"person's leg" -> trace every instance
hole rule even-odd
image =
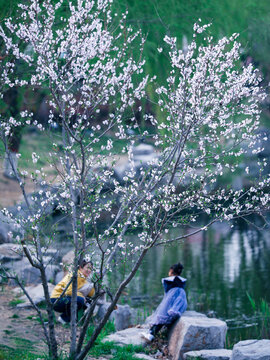
[[[160,330],[163,326],[163,324],[156,324],[151,326],[148,332],[142,332],[142,337],[146,339],[146,340],[151,342],[152,341],[153,341],[155,337]]]
[[[83,297],[79,297],[78,295],[77,300],[77,309],[78,311],[82,309],[85,310],[87,308],[85,303],[85,299]]]
[[[87,308],[85,300],[83,297],[79,297],[78,295],[77,300],[77,322],[80,319],[85,309]]]
[[[159,331],[160,331],[163,326],[163,324],[158,324],[151,326],[150,331],[150,333],[154,336],[156,336]]]
[[[69,323],[70,321],[70,313],[71,297],[69,296],[65,296],[61,299],[60,299],[54,307],[54,310],[61,313],[61,315],[60,316],[63,321]],[[55,301],[51,301],[54,303],[58,299],[51,299]]]

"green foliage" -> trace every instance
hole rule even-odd
[[[147,42],[145,46],[146,70],[152,75],[156,73],[165,80],[166,70],[165,65],[167,61],[165,56],[157,52],[157,47],[163,46],[163,39],[166,34],[178,37],[179,46],[182,46],[182,41],[184,34],[190,42],[192,35],[192,26],[200,17],[204,23],[213,23],[211,31],[214,37],[228,36],[236,32],[240,34],[239,40],[243,45],[244,54],[252,56],[256,61],[260,62],[265,69],[269,70],[269,65],[268,54],[270,50],[270,10],[270,4],[268,0],[261,0],[258,2],[254,0],[191,0],[187,1],[183,0],[148,1],[140,0],[114,0],[112,7],[113,13],[117,12],[119,15],[127,9],[129,10],[128,21],[133,27],[142,29],[143,34],[147,36]],[[17,5],[22,0],[0,0],[0,19],[15,14]],[[65,16],[67,9],[68,0],[61,9],[59,16]]]
[[[13,313],[12,318],[15,319],[19,318],[19,315],[18,314],[14,314]]]
[[[270,21],[269,11],[270,9],[270,4],[268,0],[262,0],[258,3],[253,0],[226,0],[222,1],[216,0],[192,0],[188,1],[180,0],[153,1],[133,0],[115,0],[114,5],[118,12],[123,11],[127,8],[129,11],[129,23],[142,29],[144,34],[147,34],[147,42],[145,46],[145,51],[147,62],[146,66],[148,71],[152,74],[156,73],[163,79],[166,72],[166,59],[164,55],[157,53],[156,48],[163,45],[163,39],[166,34],[178,37],[178,45],[182,47],[182,41],[184,34],[191,42],[192,32],[192,26],[200,17],[203,23],[213,23],[211,30],[212,35],[217,39],[223,36],[229,36],[233,33],[240,33],[239,39],[243,46],[244,55],[251,55],[254,59],[262,64],[264,68],[269,68],[267,54],[270,49],[269,35]]]
[[[262,339],[266,338],[270,338],[270,305],[267,301],[263,299],[258,303],[256,303],[252,297],[247,293],[248,298],[252,307],[255,316],[258,322],[256,327],[257,333],[257,338]]]
[[[270,304],[266,300],[262,299],[258,303],[247,293],[248,298],[254,314],[250,317],[239,319],[239,324],[236,318],[234,323],[229,323],[229,329],[227,333],[226,342],[226,348],[232,348],[234,344],[240,341],[250,339],[266,339],[270,337]]]

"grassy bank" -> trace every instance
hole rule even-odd
[[[97,359],[100,357],[108,356],[112,359],[117,360],[130,360],[134,359],[133,355],[136,353],[150,353],[147,349],[141,346],[137,346],[129,345],[121,347],[116,345],[112,342],[101,342],[105,337],[111,333],[115,332],[115,328],[113,323],[109,322],[105,327],[97,339],[95,345],[88,354],[91,358]],[[38,360],[44,359],[49,360],[50,358],[45,354],[38,354],[33,352],[33,346],[31,346],[31,342],[27,340],[27,346],[24,347],[25,339],[18,339],[16,348],[12,348],[4,345],[0,345],[0,360]],[[63,351],[59,355],[59,360],[68,360],[68,355]],[[94,330],[94,326],[93,325],[89,327],[87,336],[88,340]]]

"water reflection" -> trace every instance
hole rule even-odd
[[[187,288],[189,303],[189,308],[201,311],[214,310],[219,317],[230,318],[245,314],[251,314],[252,310],[247,297],[247,291],[257,303],[263,298],[270,302],[270,232],[259,232],[253,229],[230,228],[223,224],[219,225],[207,231],[187,239],[183,242],[167,247],[158,247],[149,252],[138,274],[129,287],[129,299],[137,299],[141,296],[145,306],[154,307],[162,295],[161,278],[167,275],[168,270],[171,265],[179,261],[183,262],[185,268],[182,275],[188,279]],[[180,229],[173,229],[167,235],[171,238],[179,235]]]

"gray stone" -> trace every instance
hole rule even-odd
[[[41,282],[40,273],[39,269],[36,268],[31,265],[28,260],[25,257],[18,261],[11,262],[5,263],[5,267],[11,275],[16,276],[17,276],[19,280],[23,281],[24,284],[38,284]],[[47,280],[53,283],[55,283],[55,278],[60,269],[59,266],[50,264],[46,266],[46,268],[45,273],[46,271]],[[11,286],[12,284],[16,285],[16,284],[15,280],[11,280]]]
[[[169,351],[174,360],[183,359],[183,354],[188,351],[210,349],[217,349],[224,348],[227,326],[225,322],[217,319],[204,317],[205,316],[195,316],[194,312],[191,316],[184,314],[175,324],[169,334]]]
[[[5,263],[11,261],[17,261],[22,259],[21,245],[20,247],[19,245],[12,243],[7,243],[0,245],[0,261],[1,263]]]
[[[157,359],[153,357],[143,353],[137,353],[132,356],[135,358],[149,360],[155,360]]]
[[[201,317],[206,318],[208,317],[204,314],[194,311],[185,311],[183,315],[183,316],[188,317],[186,316],[191,317]],[[153,314],[149,316],[148,316],[145,321],[145,324],[151,324],[151,319],[152,321]]]
[[[25,288],[27,292],[32,300],[36,305],[40,303],[45,300],[44,292],[42,284],[40,284],[36,286],[30,286]],[[32,306],[26,295],[23,295],[18,299],[23,301],[23,303],[17,304],[17,307],[21,308],[24,307],[28,307]],[[48,285],[49,289],[50,294],[55,286],[49,283]],[[23,291],[19,288],[15,288],[14,291],[15,293],[19,293]]]
[[[152,160],[157,157],[157,155],[154,150],[154,147],[151,145],[142,143],[132,149],[133,154],[133,158],[135,162],[147,163],[147,162]]]
[[[145,328],[141,328],[133,327],[134,328],[130,328],[123,330],[119,331],[115,333],[111,334],[103,339],[103,342],[109,341],[113,341],[118,345],[122,346],[131,344],[132,345],[146,345],[146,341],[141,334],[147,330]]]
[[[10,243],[13,239],[14,234],[18,234],[19,232],[19,230],[15,221],[6,216],[1,212],[0,213],[0,242],[1,244],[6,243]],[[12,232],[12,236],[11,234]]]
[[[232,354],[231,360],[270,360],[270,340],[264,339],[262,340],[249,340],[241,341],[234,345],[233,349]]]
[[[127,174],[131,171],[135,171],[135,177],[140,179],[141,175],[141,169],[145,170],[149,167],[149,163],[158,158],[158,154],[156,153],[154,147],[151,145],[142,143],[132,148],[133,158],[133,164],[129,161],[119,163],[115,166],[114,171],[114,175],[115,179],[121,183],[125,183],[124,179]]]
[[[183,355],[184,360],[230,360],[232,354],[232,350],[222,349],[215,349],[211,350],[204,350],[192,351],[188,352]]]
[[[117,309],[113,311],[111,315],[110,316],[110,320],[114,322],[115,326],[115,327],[117,331],[125,329],[132,325],[132,324],[134,317],[134,310],[128,305],[117,305]],[[102,319],[105,314],[105,313],[110,305],[110,303],[104,303],[100,305],[100,306],[96,316],[98,319]]]
[[[64,272],[62,271],[61,271],[57,273],[55,277],[55,284],[57,284],[62,280],[64,276]]]
[[[197,312],[198,311],[185,311],[183,315],[181,316],[184,317],[189,317],[204,318],[208,319],[208,318],[205,314]]]
[[[62,260],[62,264],[64,272],[66,272],[70,270],[70,268],[72,265],[74,258],[74,252],[75,251],[71,250],[63,256]]]

